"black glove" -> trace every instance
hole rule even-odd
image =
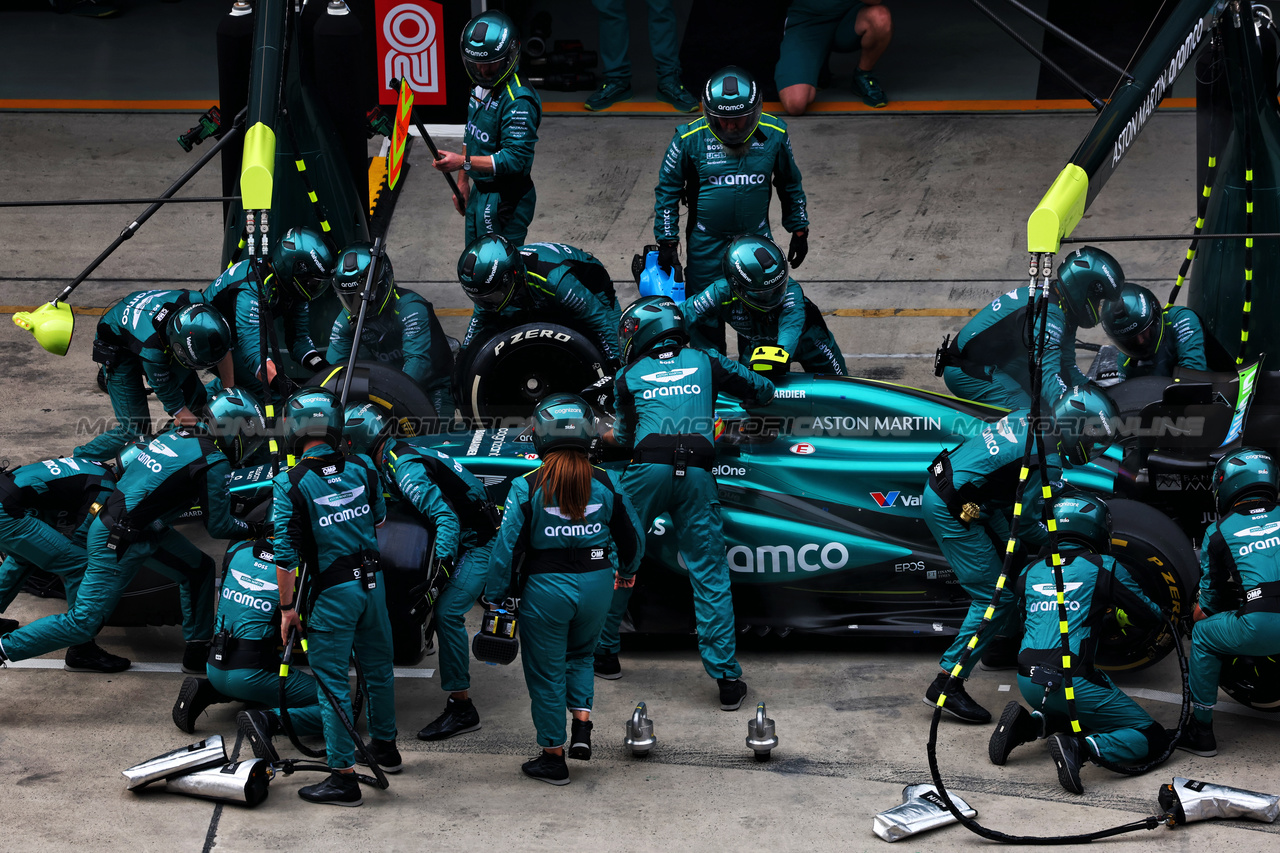
[[[579,391],[578,395],[588,402],[591,406],[602,411],[611,411],[614,399],[614,377],[615,371]]]
[[[666,272],[670,273],[678,262],[677,252],[678,246],[678,240],[660,240],[658,246],[658,263]]]
[[[807,254],[808,249],[807,242],[808,232],[806,228],[792,233],[787,257],[788,263],[792,268],[797,268],[801,265]]]
[[[282,398],[289,398],[295,393],[300,390],[300,386],[295,382],[286,374],[282,372],[278,372],[272,381],[269,386],[274,393]]]
[[[305,355],[302,360],[303,366],[314,373],[333,366],[318,352],[313,350]]]

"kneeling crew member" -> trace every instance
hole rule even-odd
[[[511,596],[521,598],[519,626],[523,638],[522,661],[541,753],[521,766],[526,775],[558,786],[570,781],[565,759],[565,707],[573,715],[568,758],[590,760],[594,683],[592,657],[616,585],[629,584],[643,554],[644,530],[632,507],[610,473],[591,465],[588,454],[594,441],[594,414],[582,399],[570,394],[554,394],[542,401],[534,412],[533,444],[541,467],[513,481],[506,502],[502,526],[492,550],[486,594],[492,602]]]
[[[0,613],[12,603],[33,571],[39,569],[58,576],[62,580],[69,609],[73,606],[88,559],[85,547],[87,533],[94,516],[114,489],[115,475],[111,469],[92,460],[64,457],[24,465],[12,471],[0,470],[0,556]],[[105,652],[92,639],[67,648],[64,668],[69,671],[113,673],[129,669],[130,660]],[[0,619],[0,636],[19,628],[16,620]]]
[[[1217,463],[1213,476],[1214,497],[1219,519],[1206,529],[1201,551],[1201,578],[1198,603],[1195,607],[1189,670],[1194,715],[1177,748],[1205,757],[1216,756],[1217,748],[1212,724],[1224,656],[1269,656],[1280,653],[1280,546],[1269,532],[1280,527],[1280,511],[1277,507],[1277,477],[1275,463],[1269,452],[1254,448],[1245,448],[1229,454]]]
[[[615,379],[616,425],[606,440],[633,448],[632,461],[620,481],[646,527],[658,516],[668,511],[693,589],[700,654],[707,674],[717,680],[722,710],[737,710],[748,692],[736,656],[735,623],[716,479],[711,470],[715,456],[713,439],[714,407],[718,392],[731,394],[750,406],[763,406],[773,399],[774,384],[723,356],[689,347],[683,316],[675,303],[667,297],[653,296],[638,300],[623,312],[619,335],[625,366]],[[619,678],[620,624],[631,596],[630,587],[617,590],[597,648],[595,671],[602,678]],[[678,383],[667,381],[673,374],[681,377]]]
[[[1029,566],[1016,584],[1016,596],[1025,615],[1025,630],[1018,658],[1018,684],[1023,697],[1034,710],[1030,712],[1016,701],[1008,703],[988,744],[991,763],[1003,766],[1013,748],[1056,731],[1049,744],[1061,785],[1074,794],[1084,793],[1079,771],[1086,761],[1100,759],[1111,764],[1133,766],[1156,758],[1169,746],[1167,731],[1093,665],[1098,641],[1093,633],[1114,607],[1124,610],[1135,623],[1158,621],[1165,614],[1144,593],[1122,565],[1109,555],[1112,528],[1110,511],[1102,501],[1092,496],[1068,495],[1055,499],[1050,512],[1058,533],[1076,719],[1090,733],[1084,737],[1072,735],[1064,689],[1063,656],[1056,582],[1052,562],[1047,558]]]
[[[921,509],[926,523],[971,603],[958,634],[939,662],[941,670],[923,696],[926,705],[935,706],[965,648],[982,622],[1002,571],[1004,547],[1008,540],[1014,501],[1021,503],[1020,540],[1037,549],[1045,544],[1047,531],[1039,522],[1043,484],[1061,480],[1059,453],[1047,452],[1048,476],[1036,466],[1030,473],[1020,495],[1015,494],[1026,444],[1034,437],[1028,410],[1017,410],[936,458],[930,466]],[[1103,452],[1115,438],[1112,420],[1117,413],[1112,402],[1097,389],[1075,388],[1058,400],[1053,409],[1060,433],[1059,450],[1071,465],[1082,465]],[[1016,610],[1012,597],[1005,594],[958,677],[966,680],[992,638],[1009,632]],[[944,710],[961,721],[984,724],[992,715],[968,695],[962,684],[947,691]]]
[[[1153,294],[1148,288],[1126,283],[1118,297],[1103,304],[1102,325],[1105,333],[1122,354],[1117,363],[1119,379],[1123,380],[1144,376],[1172,376],[1175,368],[1208,371],[1203,323],[1191,308],[1174,305],[1163,310]]]
[[[776,347],[782,350],[773,361],[784,373],[791,361],[799,362],[802,370],[809,373],[848,375],[844,358],[819,309],[805,297],[800,285],[788,275],[788,265],[780,248],[767,237],[747,236],[737,238],[728,246],[722,268],[722,277],[681,305],[693,346],[710,351],[716,348],[714,338],[726,323],[738,333],[738,361],[748,365],[759,347]]]

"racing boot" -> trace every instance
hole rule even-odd
[[[1044,717],[1038,712],[1029,712],[1016,701],[1011,701],[1006,706],[998,720],[997,726],[989,741],[989,757],[992,765],[1003,766],[1014,748],[1043,736]]]
[[[20,623],[16,620],[0,618],[0,635],[4,635],[12,632],[18,629]]]
[[[594,656],[593,668],[595,676],[607,680],[615,680],[621,678],[622,674],[617,652],[597,652]]]
[[[543,750],[540,755],[522,764],[522,771],[529,777],[555,785],[560,786],[567,785],[570,781],[565,758],[563,754],[556,754]]]
[[[746,683],[739,679],[722,678],[717,680],[719,690],[720,706],[723,711],[735,711],[740,707],[747,694],[748,690]]]
[[[210,653],[211,643],[207,641],[186,642],[182,663],[182,671],[187,674],[196,675],[206,675],[206,665]]]
[[[312,803],[351,807],[361,806],[363,802],[359,782],[354,773],[332,772],[323,782],[299,788],[299,797]]]
[[[481,721],[471,699],[456,699],[450,695],[443,713],[416,734],[419,740],[434,741],[444,740],[464,733],[476,731],[481,728]]]
[[[193,734],[195,730],[195,721],[210,705],[231,702],[230,698],[220,693],[207,679],[193,677],[189,677],[184,680],[172,710],[172,718],[176,726],[188,734]]]
[[[66,651],[64,661],[64,669],[69,672],[84,672],[113,673],[125,671],[131,666],[130,660],[107,652],[92,641],[70,647]]]
[[[567,754],[568,758],[586,761],[591,759],[592,751],[591,740],[592,722],[579,720],[575,718],[572,722],[570,742]]]
[[[1083,794],[1084,790],[1080,776],[1080,770],[1089,757],[1083,737],[1061,734],[1057,734],[1050,737],[1049,750],[1056,766],[1059,782],[1066,791],[1076,794]]]
[[[265,711],[247,710],[237,714],[237,725],[243,737],[249,744],[256,757],[273,764],[280,762],[280,757],[272,742],[272,738],[281,731],[280,721],[275,715]]]
[[[964,687],[964,682],[961,678],[958,686],[946,694],[943,710],[959,720],[974,723],[988,723],[991,719],[990,713],[969,696]],[[947,685],[950,676],[945,671],[937,675],[927,690],[923,700],[926,705],[935,706]]]
[[[1217,755],[1216,741],[1211,722],[1205,724],[1192,716],[1177,743],[1175,748],[1203,757],[1212,757]]]
[[[381,769],[388,774],[399,774],[403,769],[402,759],[394,740],[380,740],[371,738],[367,745],[368,750]],[[364,766],[369,766],[357,750],[356,763]]]

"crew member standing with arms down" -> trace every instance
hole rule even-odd
[[[1212,723],[1224,657],[1271,656],[1280,653],[1280,546],[1274,532],[1280,528],[1280,511],[1277,507],[1277,473],[1273,456],[1257,448],[1245,448],[1229,454],[1218,462],[1213,475],[1214,498],[1219,518],[1206,529],[1201,552],[1201,578],[1198,601],[1195,607],[1189,673],[1194,715],[1178,744],[1178,748],[1207,758],[1218,754]]]
[[[681,201],[688,205],[686,279],[686,296],[693,296],[721,276],[722,260],[730,242],[739,235],[756,235],[773,239],[768,218],[773,185],[782,203],[782,226],[792,234],[787,259],[797,269],[806,257],[809,228],[805,196],[785,121],[763,112],[763,98],[755,80],[745,70],[731,66],[714,73],[705,85],[702,119],[678,127],[663,160],[656,189],[654,234],[659,246],[659,264],[669,270],[677,258]]]
[[[1117,298],[1103,304],[1102,325],[1108,337],[1122,354],[1117,360],[1118,377],[1120,381],[1143,376],[1171,376],[1176,368],[1207,371],[1206,340],[1201,318],[1191,308],[1174,305],[1162,309],[1154,294],[1147,288],[1126,283]]]
[[[797,361],[805,372],[838,375],[848,375],[844,358],[819,309],[805,297],[800,285],[788,276],[788,265],[780,248],[766,237],[747,236],[735,239],[727,249],[723,264],[723,277],[681,305],[693,346],[709,350],[716,348],[711,337],[725,322],[738,333],[738,358],[741,363],[751,363],[760,347],[776,348],[782,351],[759,354],[783,372],[787,372],[791,361]]]
[[[535,243],[517,248],[501,236],[490,234],[482,237],[468,247],[459,259],[458,276],[464,291],[474,304],[473,313],[462,343],[463,348],[482,342],[498,331],[539,318],[568,325],[590,336],[609,363],[608,368],[616,368],[620,362],[616,335],[620,313],[612,281],[603,265],[588,252],[561,243]]]
[[[473,18],[463,29],[460,46],[464,68],[475,86],[470,95],[462,153],[441,150],[434,166],[442,172],[461,172],[457,181],[466,208],[454,196],[454,207],[465,217],[465,245],[487,233],[497,233],[516,245],[524,244],[536,204],[536,193],[531,174],[542,109],[539,95],[518,74],[521,45],[514,22],[501,11],[487,11]]]
[[[1084,793],[1079,771],[1086,761],[1098,759],[1114,765],[1133,767],[1159,757],[1170,743],[1166,730],[1113,683],[1106,673],[1094,668],[1097,640],[1094,631],[1117,609],[1123,610],[1136,625],[1162,620],[1161,609],[1143,593],[1124,567],[1110,556],[1112,528],[1111,513],[1102,501],[1091,495],[1065,495],[1054,500],[1050,513],[1058,534],[1075,714],[1088,736],[1071,735],[1065,689],[1057,585],[1051,557],[1031,564],[1016,583],[1016,595],[1026,622],[1018,660],[1018,686],[1032,712],[1014,700],[1007,704],[988,745],[991,763],[1003,766],[1013,748],[1053,733],[1049,748],[1056,765],[1060,784],[1071,793]]]
[[[753,407],[767,404],[774,397],[774,384],[720,355],[690,348],[680,308],[666,297],[654,296],[637,300],[623,312],[619,335],[624,366],[615,379],[616,424],[604,440],[632,449],[632,461],[620,481],[646,528],[660,514],[668,511],[693,589],[700,652],[706,672],[718,682],[722,710],[737,710],[748,692],[735,656],[735,623],[717,485],[711,470],[714,462],[714,406],[718,392],[729,393]],[[629,587],[617,590],[596,651],[595,673],[604,678],[619,678],[620,625],[631,595]]]
[[[521,599],[519,625],[524,641],[522,661],[541,753],[521,767],[525,775],[559,786],[570,782],[565,760],[565,707],[572,714],[572,730],[568,742],[568,758],[590,760],[594,682],[591,659],[616,586],[629,585],[643,553],[644,528],[612,474],[591,465],[588,455],[595,438],[593,410],[579,397],[557,393],[541,401],[533,415],[533,443],[541,467],[513,481],[506,500],[504,518],[490,558],[486,597],[495,602],[511,596]]]
[[[480,729],[480,717],[469,695],[469,649],[464,619],[483,593],[491,545],[501,519],[482,482],[449,456],[432,448],[420,448],[391,436],[391,422],[377,405],[366,403],[348,407],[343,434],[349,452],[370,456],[389,496],[409,505],[434,532],[435,557],[444,561],[457,560],[435,606],[435,624],[439,645],[441,686],[449,695],[443,713],[417,733],[420,740],[436,741]]]
[[[984,617],[1003,569],[1003,544],[1009,541],[1014,501],[1021,503],[1019,540],[1038,550],[1047,540],[1047,532],[1040,520],[1044,486],[1061,480],[1059,452],[1071,466],[1083,465],[1104,451],[1115,438],[1113,419],[1118,415],[1112,402],[1097,389],[1073,388],[1056,402],[1052,412],[1059,430],[1058,454],[1046,447],[1047,473],[1036,466],[1035,450],[1031,458],[1032,469],[1020,495],[1015,495],[1026,446],[1034,437],[1029,410],[1016,410],[965,441],[955,449],[941,453],[930,465],[921,508],[926,523],[971,603],[955,640],[940,659],[941,671],[926,690],[924,704],[935,705]],[[961,671],[957,672],[961,684],[947,692],[943,710],[964,722],[987,723],[991,714],[967,694],[963,684],[995,635],[1009,633],[1016,609],[1012,595],[1004,595]]]
[[[60,577],[69,609],[74,607],[75,597],[88,561],[85,545],[88,528],[114,488],[115,474],[106,466],[90,460],[65,457],[32,463],[10,471],[0,468],[0,580],[0,612],[4,611],[15,599],[33,570],[39,569]],[[92,639],[67,648],[64,667],[69,671],[114,673],[130,668],[130,660],[104,651]],[[18,628],[17,621],[0,618],[0,636]]]
[[[359,347],[359,358],[384,362],[404,372],[429,396],[438,417],[447,422],[452,420],[454,411],[451,386],[453,359],[449,344],[429,301],[419,294],[397,287],[390,259],[384,255],[380,260],[377,278],[373,283]],[[329,363],[345,367],[349,359],[369,267],[372,257],[369,243],[356,243],[341,252],[333,280],[334,289],[342,306],[332,326],[327,354]]]
[[[337,397],[326,390],[310,389],[295,394],[284,405],[282,429],[286,452],[299,456],[296,466],[277,475],[273,482],[273,516],[282,641],[289,643],[291,630],[302,627],[298,607],[307,608],[308,661],[317,679],[326,686],[349,721],[353,721],[348,674],[353,650],[357,655],[368,689],[368,727],[372,757],[389,774],[403,769],[396,743],[392,641],[383,580],[377,570],[379,551],[375,528],[385,522],[386,511],[379,478],[366,456],[341,454],[343,410]],[[331,703],[320,702],[330,776],[322,782],[299,789],[299,795],[308,802],[348,806],[362,805],[362,795],[354,770],[354,743]],[[270,760],[275,756],[268,732],[258,731],[243,714],[239,722],[256,756]],[[296,575],[303,561],[309,574],[305,603],[297,600]]]
[[[242,390],[225,390],[214,396],[194,427],[176,427],[150,441],[126,467],[117,486],[91,524],[87,537],[88,565],[78,590],[66,613],[45,617],[0,638],[0,659],[21,660],[91,640],[97,634],[142,564],[179,583],[186,645],[182,670],[192,673],[204,672],[212,635],[214,562],[171,526],[194,505],[204,507],[204,525],[210,536],[220,539],[247,539],[259,535],[260,529],[232,516],[226,482],[233,463],[238,464],[263,441],[267,430],[260,405]]]
[[[133,292],[109,309],[98,323],[92,359],[101,365],[117,426],[78,448],[73,456],[100,461],[112,460],[129,442],[152,431],[144,377],[167,413],[181,426],[194,426],[208,397],[195,371],[216,366],[226,385],[233,383],[230,350],[232,338],[228,323],[215,309],[205,303],[200,291],[157,290]]]
[[[1123,272],[1114,257],[1094,247],[1084,247],[1067,254],[1049,288],[1041,384],[1039,389],[1032,388],[1029,356],[1033,345],[1030,310],[1034,290],[1028,285],[1000,295],[968,321],[952,341],[950,337],[938,351],[934,374],[942,377],[948,389],[958,397],[1008,409],[1030,408],[1033,392],[1038,390],[1047,405],[1071,388],[1089,383],[1076,362],[1076,330],[1098,325],[1104,300],[1116,298],[1124,284]]]

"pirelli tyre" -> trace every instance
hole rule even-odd
[[[412,513],[390,510],[385,525],[378,529],[380,582],[385,584],[386,601],[392,632],[394,663],[399,666],[414,666],[422,660],[427,649],[426,612],[415,617],[409,613],[416,597],[409,593],[427,579],[432,552],[432,535]]]
[[[375,361],[356,361],[347,404],[368,401],[380,406],[398,421],[400,434],[410,436],[431,433],[431,424],[438,413],[426,392],[406,374],[398,369]],[[340,395],[346,370],[345,363],[317,373],[307,382],[307,386],[320,386]]]
[[[139,627],[176,625],[181,623],[181,609],[178,584],[143,566],[123,594],[115,609],[106,621],[105,625],[117,627]],[[39,597],[65,599],[65,590],[60,578],[55,575],[35,569],[24,584],[24,591]]]
[[[1220,688],[1237,702],[1259,710],[1280,712],[1280,649],[1276,654],[1269,656],[1241,656],[1224,659],[1219,681]]]
[[[470,348],[470,354],[457,371],[457,391],[464,416],[479,418],[522,419],[528,418],[536,404],[549,394],[560,392],[575,393],[605,376],[605,360],[596,346],[582,333],[566,326],[550,323],[529,323],[499,333]]]
[[[1137,501],[1114,499],[1107,502],[1113,517],[1112,554],[1128,571],[1149,598],[1178,618],[1190,612],[1199,580],[1199,568],[1189,539],[1171,519],[1159,511]],[[1171,651],[1175,640],[1173,630],[1167,622],[1154,626],[1120,611],[1108,614],[1095,633],[1099,640],[1096,661],[1098,668],[1111,672],[1143,669],[1156,663]]]

